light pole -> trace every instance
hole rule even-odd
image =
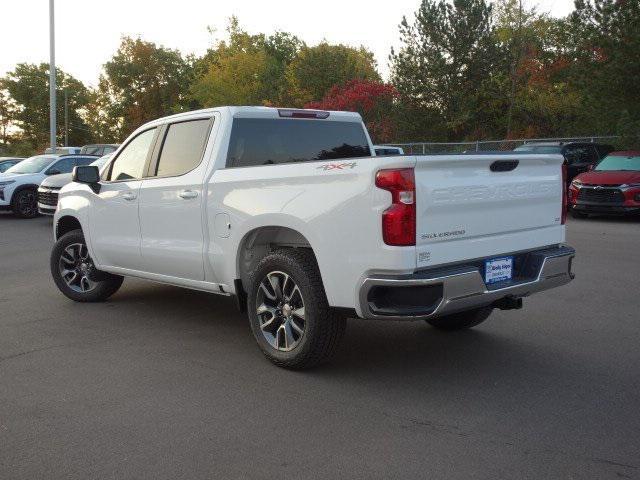
[[[49,71],[50,93],[50,145],[53,153],[56,154],[56,147],[57,143],[56,138],[56,78],[55,55],[55,33],[54,10],[54,0],[49,0],[49,12],[50,34],[50,66]]]
[[[64,90],[64,138],[65,138],[64,142],[64,146],[67,147],[68,145],[68,93],[66,87]]]

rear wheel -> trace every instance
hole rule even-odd
[[[328,361],[334,354],[345,331],[346,319],[329,307],[316,261],[311,251],[304,249],[284,249],[269,254],[261,260],[248,282],[248,315],[253,334],[264,355],[276,365],[288,368],[299,369],[309,368]]]
[[[38,215],[37,204],[37,191],[31,188],[27,188],[14,193],[11,206],[14,214],[15,215],[20,218],[33,218]]]
[[[467,329],[471,328],[481,323],[487,319],[493,311],[493,307],[485,307],[477,309],[463,312],[461,312],[432,319],[427,319],[426,322],[437,329],[445,331],[451,331]]]
[[[81,230],[75,230],[62,236],[55,244],[52,251],[50,261],[51,274],[56,285],[65,296],[77,302],[97,302],[105,300],[116,292],[120,287],[123,281],[123,277],[106,273],[96,269],[88,251],[83,234]]]

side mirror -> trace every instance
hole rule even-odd
[[[589,171],[590,171],[594,170],[595,166],[595,164],[590,164],[587,169]]]
[[[82,166],[77,166],[73,168],[72,175],[72,179],[74,182],[83,183],[89,185],[95,193],[99,193],[99,187],[100,175],[98,167],[93,165],[86,165]]]

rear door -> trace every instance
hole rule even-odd
[[[142,269],[140,245],[140,224],[138,214],[139,200],[138,196],[142,179],[147,169],[158,133],[158,128],[154,127],[143,131],[130,140],[113,161],[104,174],[105,178],[98,193],[92,196],[92,204],[89,217],[91,242],[96,259],[101,265],[138,270]]]
[[[141,250],[144,271],[148,272],[191,280],[204,280],[204,266],[203,261],[204,239],[202,210],[204,205],[203,192],[203,184],[207,163],[203,161],[207,144],[214,121],[214,117],[209,116],[174,122],[163,127],[154,160],[150,165],[147,175],[140,188],[140,200]]]
[[[559,155],[519,154],[514,156],[472,155],[452,155],[417,157],[416,168],[417,235],[416,242],[418,267],[451,263],[465,260],[476,259],[560,243],[564,240],[564,227],[561,223],[562,186],[561,167],[564,159]]]

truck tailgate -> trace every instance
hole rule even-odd
[[[561,223],[562,211],[562,157],[558,155],[518,155],[462,155],[418,156],[415,169],[417,212],[416,250],[418,267],[434,266],[466,260],[490,257],[564,242],[565,230]]]

